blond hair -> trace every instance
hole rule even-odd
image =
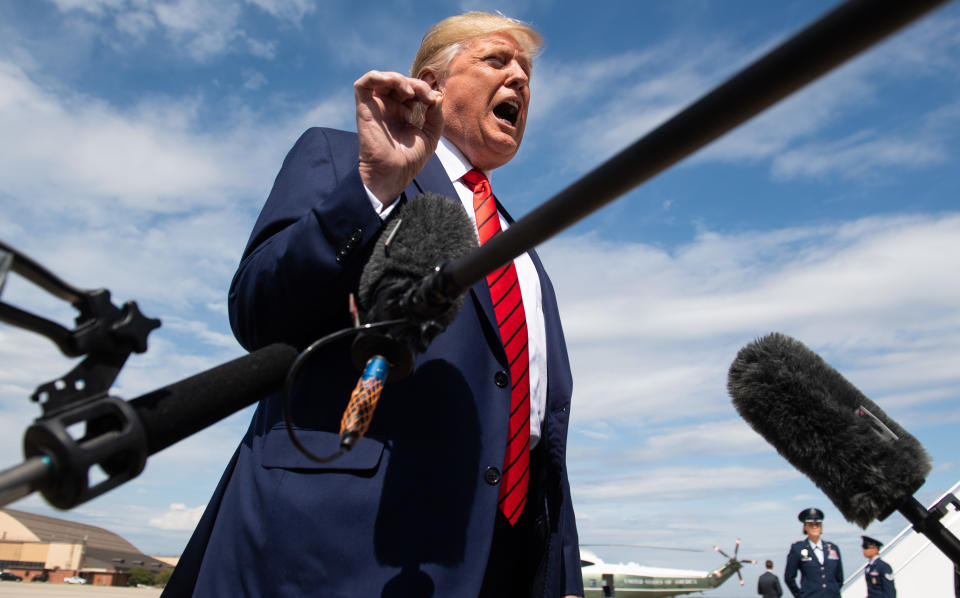
[[[525,22],[499,14],[480,12],[469,12],[447,18],[434,25],[424,36],[410,72],[412,77],[420,78],[426,70],[441,75],[464,44],[476,38],[502,32],[510,33],[531,57],[535,56],[542,44],[542,36]]]

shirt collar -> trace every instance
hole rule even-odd
[[[455,145],[444,137],[441,137],[439,141],[435,152],[448,176],[452,182],[458,180],[466,173],[474,167],[471,164]],[[484,170],[484,174],[490,179],[490,173]]]
[[[815,543],[810,540],[808,540],[809,544],[814,548],[818,548],[818,547],[822,550],[824,549],[824,545],[822,539]]]

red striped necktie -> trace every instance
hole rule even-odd
[[[525,315],[516,268],[512,261],[487,275],[486,279],[489,287],[502,342],[510,365],[511,399],[507,444],[499,493],[499,507],[511,525],[515,524],[523,510],[526,501],[529,469],[530,392],[529,373],[528,339]],[[474,192],[473,200],[480,243],[484,243],[501,231],[495,200],[488,179],[482,172],[471,170],[460,179]]]

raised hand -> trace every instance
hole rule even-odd
[[[354,83],[359,144],[359,166],[361,178],[367,187],[385,206],[391,204],[423,167],[434,152],[443,130],[442,94],[434,90],[423,80],[411,78],[395,72],[382,72],[373,70],[365,74]]]

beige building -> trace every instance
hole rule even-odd
[[[172,569],[172,565],[142,553],[133,545],[118,535],[99,527],[8,509],[0,509],[0,570],[22,576],[25,581],[46,573],[50,582],[62,582],[66,577],[81,576],[93,585],[127,585],[130,568],[142,567],[156,573],[166,569]]]

